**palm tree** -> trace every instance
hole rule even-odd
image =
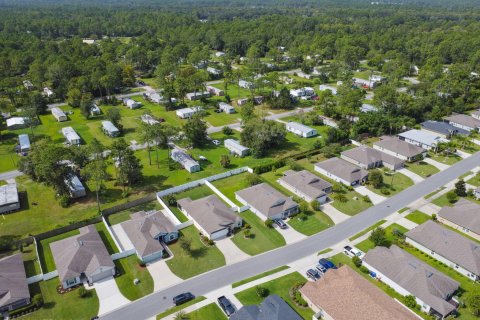
[[[140,126],[139,129],[139,136],[141,143],[146,143],[147,145],[147,150],[149,159],[149,163],[151,166],[151,147],[150,145],[152,141],[154,141],[154,133],[152,129],[152,125],[145,123],[142,121]]]

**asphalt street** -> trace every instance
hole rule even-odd
[[[107,320],[118,320],[147,319],[160,313],[173,306],[172,297],[180,293],[189,291],[198,296],[202,295],[235,282],[287,264],[299,259],[315,254],[320,251],[330,247],[351,236],[356,234],[404,207],[480,165],[480,151],[448,168],[380,203],[335,226],[303,240],[265,253],[240,262],[210,271],[163,290],[155,292],[109,313],[100,318]]]

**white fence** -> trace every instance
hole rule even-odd
[[[131,250],[127,250],[117,253],[111,255],[112,260],[116,260],[130,256],[136,253],[135,249],[129,249]]]
[[[44,279],[43,274],[40,274],[27,278],[27,284],[32,284],[43,280]]]
[[[238,210],[238,206],[234,203],[227,197],[221,192],[212,184],[208,181],[205,181],[205,185],[209,187],[212,191],[227,203],[233,208],[236,208],[237,212]]]
[[[102,216],[102,220],[107,230],[117,247],[120,251],[124,251],[124,249],[120,242],[117,238],[116,234],[112,231],[104,216]]]
[[[56,270],[51,272],[50,272],[46,274],[43,274],[43,280],[46,281],[54,278],[58,276],[58,271]]]
[[[180,230],[187,227],[192,225],[194,221],[189,220],[185,222],[181,223],[177,217],[175,215],[160,197],[157,194],[157,198],[159,202],[163,208],[162,212],[166,215],[169,220],[176,226],[177,230]]]

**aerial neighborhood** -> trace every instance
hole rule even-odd
[[[480,315],[480,7],[473,1],[352,1],[263,1],[261,6],[252,0],[194,2],[190,0],[81,2],[39,0],[0,4],[0,83],[1,134],[0,153],[0,319],[213,320],[350,320],[477,319]]]

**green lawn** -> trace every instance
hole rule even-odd
[[[139,266],[137,255],[131,255],[131,256],[124,258],[115,261],[115,265],[119,271],[121,275],[115,278],[115,280],[121,293],[129,300],[133,301],[153,292],[153,286],[154,288],[153,280],[147,268]],[[134,285],[133,280],[136,279],[140,280],[140,284]]]
[[[204,296],[199,296],[201,297],[197,297],[194,299],[178,306],[175,306],[171,308],[156,316],[156,319],[159,320],[167,316],[175,313],[191,305],[193,305],[206,299]]]
[[[227,320],[227,318],[225,314],[216,303],[212,303],[210,304],[205,306],[199,309],[187,314],[189,320]]]
[[[309,236],[315,234],[328,228],[334,225],[334,223],[329,216],[324,213],[320,211],[309,210],[306,214],[306,220],[301,221],[296,217],[289,219],[287,223],[294,229],[299,232],[305,235]]]
[[[342,202],[335,200],[331,203],[333,207],[342,212],[348,215],[352,216],[357,214],[363,211],[372,206],[372,203],[363,201],[363,196],[355,191],[345,191],[344,195],[346,196],[347,200],[346,202]],[[355,197],[358,200],[354,200]]]
[[[180,240],[173,244],[169,245],[169,249],[173,252],[174,257],[166,262],[171,271],[183,280],[194,276],[220,267],[225,265],[225,258],[221,252],[217,247],[213,246],[208,247],[204,245],[200,238],[198,230],[193,226],[191,226],[180,230],[180,237],[191,241],[191,247],[189,251],[181,248],[181,240]]]
[[[386,233],[386,237],[392,244],[396,237],[393,233],[394,229],[399,231],[403,234],[409,230],[400,225],[394,223],[394,224],[391,225],[385,228]],[[375,245],[370,239],[366,239],[356,245],[357,248],[366,253],[366,252],[375,247]]]
[[[438,197],[432,201],[432,203],[440,207],[449,206],[453,206],[454,204],[455,203],[450,203],[446,195],[448,193],[446,193]]]
[[[251,237],[247,239],[244,236],[243,231],[237,232],[232,238],[232,240],[241,250],[250,255],[254,255],[280,247],[286,244],[285,240],[281,234],[273,228],[267,228],[262,220],[259,218],[252,212],[248,210],[240,214],[245,224],[249,224],[251,227]]]
[[[477,173],[475,176],[467,181],[465,182],[467,183],[477,187],[480,187],[480,173]]]
[[[282,266],[268,271],[249,278],[236,282],[232,284],[232,288],[234,288],[242,285],[265,277],[279,272],[290,268],[287,266]]]
[[[423,161],[419,161],[417,162],[405,164],[405,168],[411,171],[424,178],[426,178],[440,171],[438,169],[432,165],[427,163]]]
[[[109,253],[109,254],[113,254],[119,252],[118,248],[117,247],[110,234],[106,228],[105,224],[102,222],[95,224],[95,226],[99,234]]]
[[[160,210],[162,209],[162,207],[158,201],[154,199],[154,201],[149,202],[117,213],[110,215],[107,220],[111,226],[125,221],[130,220],[130,215],[133,213],[141,211]]]
[[[44,300],[44,306],[40,309],[28,315],[22,317],[22,319],[30,319],[34,320],[43,319],[63,319],[67,320],[80,319],[90,319],[98,314],[99,306],[99,302],[95,290],[88,290],[88,296],[84,298],[80,298],[76,290],[63,294],[59,294],[56,292],[56,288],[60,283],[58,277],[50,280],[37,283],[29,286],[31,295],[34,295],[41,292]]]
[[[22,251],[22,255],[24,263],[27,278],[41,273],[40,267],[40,263],[36,253],[35,247],[34,243],[23,247]],[[17,253],[19,252],[14,252]]]
[[[413,181],[408,177],[398,172],[393,172],[385,170],[381,170],[383,178],[384,184],[379,188],[374,188],[371,184],[367,184],[367,188],[372,191],[380,195],[385,196],[390,196],[398,193],[413,185]],[[380,191],[384,189],[388,190],[389,194],[384,194]]]
[[[270,294],[277,294],[282,298],[304,319],[311,320],[314,313],[310,308],[302,308],[297,306],[290,297],[289,293],[289,289],[294,285],[300,283],[305,283],[307,280],[297,272],[295,272],[262,284],[260,286],[267,289]],[[240,292],[235,294],[235,295],[243,305],[248,305],[259,304],[265,299],[257,295],[255,287],[253,287]]]
[[[56,268],[53,257],[50,247],[50,243],[52,243],[79,234],[79,229],[58,235],[57,236],[44,239],[37,243],[38,245],[38,251],[39,259],[41,263],[43,272],[46,273],[56,270]]]
[[[328,253],[334,250],[332,248],[328,248],[323,250],[319,252],[318,252],[317,256],[320,255]]]
[[[385,220],[381,220],[379,221],[370,227],[364,230],[349,238],[350,241],[357,239],[366,234],[377,227],[385,223],[387,221]]]
[[[446,155],[442,153],[436,153],[430,152],[429,154],[430,158],[438,162],[448,165],[452,165],[461,160],[463,159],[459,156],[455,154],[450,154]]]
[[[428,215],[418,210],[416,210],[406,216],[405,218],[409,220],[418,224],[421,224],[429,220],[431,220],[431,216]]]
[[[209,187],[205,185],[202,185],[197,187],[178,193],[174,194],[175,198],[178,200],[180,200],[184,198],[189,198],[192,200],[197,200],[204,197],[214,194],[214,193]]]
[[[249,187],[248,180],[247,182],[246,177],[251,173],[246,172],[241,174],[236,175],[226,178],[215,181],[211,183],[218,189],[228,198],[236,204],[240,206],[244,206],[235,198],[235,192]]]
[[[440,188],[439,188],[434,191],[430,193],[423,197],[426,199],[429,199],[430,198],[434,195],[443,190],[447,187],[443,186]]]

